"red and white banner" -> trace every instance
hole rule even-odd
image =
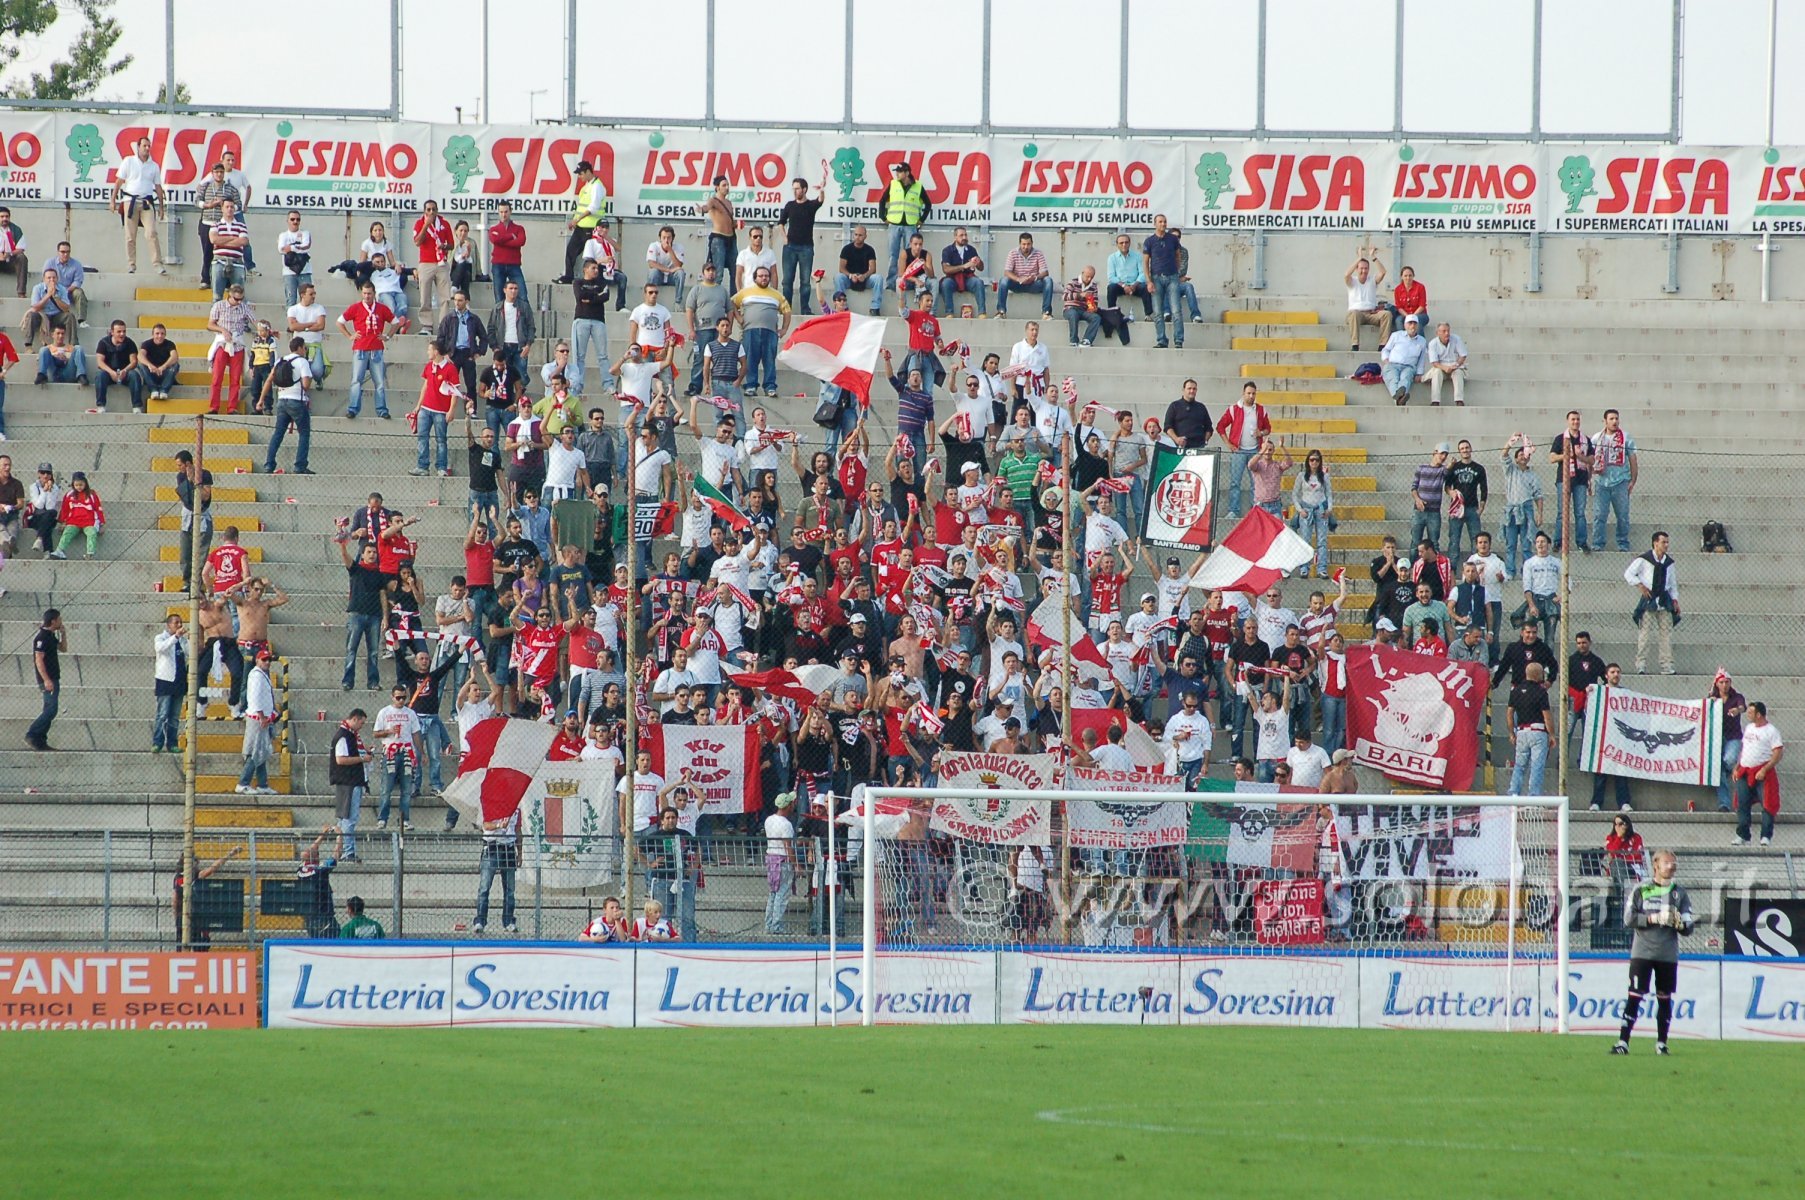
[[[703,792],[702,814],[733,814],[759,811],[762,806],[761,776],[756,725],[693,726],[661,724],[651,743],[654,771],[672,780],[687,766],[692,784]]]
[[[1490,673],[1484,666],[1383,647],[1359,647],[1347,652],[1348,691],[1347,728],[1356,761],[1377,769],[1392,779],[1450,792],[1470,790],[1478,755],[1478,724],[1490,685]]]
[[[934,800],[931,813],[931,830],[958,838],[995,845],[1048,845],[1052,839],[1050,805],[1040,801],[984,799],[981,792],[1001,790],[1046,790],[1055,786],[1057,759],[1053,754],[1009,755],[978,753],[942,754],[936,766],[940,789],[953,794]]]
[[[804,322],[790,334],[778,356],[779,362],[790,368],[846,389],[862,400],[869,401],[878,355],[887,325],[885,319],[846,312],[820,316]]]
[[[1257,506],[1249,511],[1211,553],[1192,578],[1191,588],[1258,593],[1291,571],[1310,562],[1314,554],[1313,547],[1276,516]]]
[[[1289,880],[1266,880],[1259,883],[1255,893],[1254,920],[1256,940],[1259,945],[1304,945],[1321,944],[1325,939],[1323,880],[1319,877],[1305,877]]]
[[[559,891],[600,887],[618,878],[619,864],[615,838],[619,835],[619,808],[615,796],[615,769],[612,760],[569,760],[546,763],[536,775],[525,815],[522,864],[546,890]]]
[[[493,717],[478,723],[466,733],[468,749],[459,762],[457,777],[444,789],[444,797],[450,806],[475,824],[510,818],[532,791],[539,772],[547,766],[547,756],[558,730],[547,723],[514,718]]]
[[[1140,849],[1183,844],[1187,835],[1188,805],[1183,801],[1124,800],[1120,802],[1071,801],[1067,814],[1070,844],[1075,847],[1110,849]],[[1072,790],[1183,793],[1183,776],[1141,770],[1121,771],[1072,767],[1069,776]]]

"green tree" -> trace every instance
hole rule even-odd
[[[14,99],[82,100],[90,98],[98,87],[133,62],[130,54],[112,57],[124,30],[110,12],[114,0],[77,0],[73,15],[78,15],[83,24],[64,57],[51,63],[46,71],[8,82],[0,93]],[[41,36],[56,23],[62,7],[54,0],[0,0],[0,75],[6,74],[19,57],[24,38]]]
[[[175,90],[175,100],[178,105],[187,105],[192,103],[192,96],[190,90],[186,84],[178,81]],[[167,104],[167,82],[159,83],[154,102],[160,108]]]

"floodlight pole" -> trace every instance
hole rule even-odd
[[[1072,695],[1075,679],[1073,652],[1073,542],[1075,534],[1073,519],[1073,446],[1076,436],[1076,399],[1072,401],[1072,430],[1067,433],[1061,450],[1062,464],[1062,594],[1063,641],[1061,734],[1067,757],[1061,783],[1069,789],[1071,756],[1073,752],[1072,719]],[[1060,839],[1061,905],[1062,909],[1061,926],[1062,940],[1069,945],[1071,938],[1071,906],[1072,882],[1069,822],[1062,819],[1062,834]]]
[[[868,1027],[875,1025],[875,981],[877,922],[876,918],[875,815],[876,797],[873,790],[867,786],[863,802],[863,842],[861,860],[863,902],[861,961],[861,991],[862,1003],[861,1024]]]

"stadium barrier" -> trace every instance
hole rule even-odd
[[[1517,1029],[1552,1031],[1564,1001],[1573,1033],[1615,1033],[1624,1000],[1627,960],[1615,956],[1575,955],[1564,996],[1552,964],[1518,965],[1515,994],[1506,1000],[1497,962],[1415,955],[1305,954],[1257,957],[1189,951],[1087,954],[1053,946],[1045,949],[880,953],[887,988],[876,1000],[880,1024],[1255,1024],[1353,1028],[1503,1030],[1507,1006]],[[591,946],[521,943],[504,946],[455,942],[268,942],[264,948],[264,1021],[271,1028],[825,1026],[861,1022],[857,949],[834,956],[821,947],[720,946]],[[1805,1035],[1805,965],[1758,958],[1705,956],[1682,960],[1674,1032],[1679,1037],[1793,1040]],[[1045,988],[1046,968],[1057,962],[1061,987]]]

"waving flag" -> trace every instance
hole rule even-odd
[[[742,511],[723,493],[699,475],[694,480],[693,486],[696,494],[702,497],[716,517],[735,530],[743,530],[749,528],[751,524],[750,518]]]
[[[1121,495],[1131,492],[1132,484],[1128,478],[1103,477],[1097,481],[1097,490],[1100,492]]]
[[[778,356],[779,362],[786,366],[847,390],[868,405],[878,355],[887,326],[886,320],[849,312],[828,314],[805,321],[790,334]]]
[[[494,716],[475,725],[468,733],[469,750],[460,759],[457,778],[443,791],[449,805],[473,821],[504,821],[518,809],[531,788],[536,774],[546,765],[547,754],[558,731],[555,727],[540,722]]]
[[[1313,547],[1275,516],[1261,508],[1253,507],[1210,554],[1191,580],[1191,588],[1259,593],[1289,572],[1310,562],[1314,555]]]
[[[818,700],[818,694],[803,683],[794,672],[783,669],[773,669],[760,672],[727,672],[728,676],[736,686],[750,688],[795,701],[805,706],[811,706]]]

